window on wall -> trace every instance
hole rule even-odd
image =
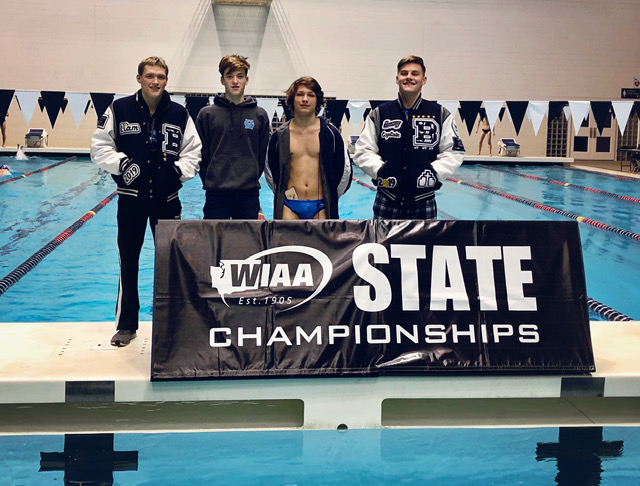
[[[588,142],[589,138],[585,136],[575,136],[574,139],[574,152],[587,152],[588,150]]]
[[[568,124],[564,115],[561,115],[548,122],[547,145],[546,156],[551,157],[567,157],[567,130]]]

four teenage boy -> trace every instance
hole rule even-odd
[[[120,263],[120,277],[116,313],[117,331],[110,343],[115,346],[127,346],[135,336],[138,326],[138,263],[147,223],[154,236],[158,219],[180,219],[181,208],[178,192],[184,182],[199,173],[206,195],[203,211],[205,219],[257,219],[260,211],[259,180],[264,170],[268,185],[274,192],[274,219],[338,219],[338,200],[350,186],[352,173],[350,158],[340,131],[325,118],[317,115],[324,103],[323,91],[315,78],[303,77],[293,82],[286,93],[286,102],[294,116],[270,136],[270,118],[253,98],[243,94],[248,83],[249,64],[244,56],[230,55],[222,58],[219,67],[224,93],[216,95],[213,104],[201,110],[194,125],[185,108],[171,101],[165,90],[168,79],[168,67],[161,58],[151,57],[140,62],[136,79],[142,88],[135,94],[115,101],[100,118],[91,142],[91,157],[95,164],[111,173],[118,187],[118,248]],[[439,104],[421,99],[421,91],[427,80],[423,60],[416,56],[410,56],[399,61],[396,79],[399,90],[398,99],[381,105],[370,112],[356,147],[354,162],[372,178],[377,189],[373,216],[388,219],[434,219],[437,214],[434,192],[462,162],[464,151],[452,114]]]

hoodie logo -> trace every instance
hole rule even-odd
[[[252,130],[254,129],[255,125],[255,121],[251,119],[245,119],[244,121],[244,125],[245,129]]]

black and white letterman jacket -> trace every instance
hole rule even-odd
[[[168,94],[164,92],[154,114],[151,115],[140,90],[136,93],[114,101],[98,121],[98,126],[91,139],[91,158],[97,167],[110,172],[118,187],[118,195],[123,196],[130,196],[164,202],[177,198],[182,183],[194,177],[198,172],[201,155],[201,142],[192,120],[184,107],[171,101]]]
[[[446,108],[435,102],[425,100],[419,97],[412,107],[405,111],[400,95],[396,100],[384,103],[370,112],[355,148],[354,161],[365,173],[371,177],[379,192],[393,201],[417,201],[433,198],[435,190],[440,188],[444,179],[449,176],[462,164],[465,153],[453,115]]]

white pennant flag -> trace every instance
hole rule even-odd
[[[325,107],[323,107],[325,106],[321,107],[320,112],[319,110],[318,116],[322,116],[324,115]]]
[[[171,95],[171,101],[175,102],[181,106],[183,106],[184,108],[186,101],[186,96],[184,95]]]
[[[26,124],[29,128],[31,118],[33,114],[39,98],[41,93],[37,91],[16,91],[16,96],[20,106]]]
[[[505,101],[484,101],[484,106],[487,116],[488,121],[491,129],[493,129],[499,115],[501,109]]]
[[[113,102],[119,99],[130,95],[127,94],[114,94]]]
[[[583,121],[589,113],[590,105],[590,101],[569,101],[569,106],[573,121],[575,133],[577,135]]]
[[[257,98],[257,104],[266,111],[270,121],[272,120],[274,115],[276,112],[276,108],[278,104],[278,98]]]
[[[350,119],[352,126],[354,132],[357,132],[360,124],[363,120],[365,110],[370,107],[369,101],[365,100],[350,100],[347,104],[350,114]]]
[[[68,92],[65,96],[67,100],[77,127],[78,129],[83,117],[85,113],[85,109],[89,100],[89,93]]]
[[[284,113],[284,108],[281,106],[277,106],[276,109],[276,113],[278,120],[282,120],[282,117]]]
[[[530,101],[527,109],[527,113],[530,120],[533,126],[535,135],[537,136],[539,129],[541,125],[542,121],[547,113],[548,109],[548,101]]]
[[[438,101],[438,103],[447,109],[453,116],[455,118],[456,114],[457,114],[459,102],[457,101],[449,100],[445,100],[443,101]]]
[[[621,135],[625,134],[624,133],[629,116],[634,104],[634,101],[612,101],[613,108],[619,128]]]

